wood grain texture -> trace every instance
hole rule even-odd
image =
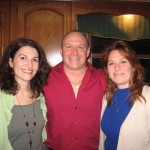
[[[9,8],[9,4],[5,2],[0,2],[0,57],[1,57],[4,51],[7,46],[7,45],[9,42],[9,10],[8,12]]]

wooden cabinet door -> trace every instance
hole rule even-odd
[[[9,2],[0,2],[0,58],[3,54],[4,50],[8,44],[9,42]]]
[[[59,52],[60,48],[60,44],[63,36],[69,31],[71,30],[71,3],[67,2],[27,2],[23,1],[25,2],[19,2],[18,5],[18,22],[17,27],[18,37],[25,37],[30,38],[37,41],[40,45],[41,44],[45,51],[48,60],[51,66],[52,65],[53,66],[60,62],[62,59]]]

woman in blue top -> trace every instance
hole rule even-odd
[[[43,50],[39,44],[32,40],[24,38],[20,38],[10,44],[7,49],[0,62],[0,150],[41,150],[45,149],[43,143],[46,139],[46,133],[45,128],[46,120],[46,114],[47,110],[45,105],[45,101],[43,95],[42,87],[46,84],[46,80],[49,73],[49,66],[46,60],[46,58]]]
[[[144,86],[143,77],[143,69],[138,60],[134,52],[126,42],[118,40],[114,42],[111,46],[107,48],[104,54],[102,62],[103,62],[104,70],[105,71],[108,85],[106,93],[103,99],[103,104],[101,117],[100,150],[150,150],[150,87]]]

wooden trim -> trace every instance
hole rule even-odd
[[[114,15],[120,15],[128,13],[129,14],[136,14],[145,16],[149,16],[150,18],[150,3],[146,2],[139,2],[131,1],[133,2],[125,1],[112,1],[110,2],[73,2],[74,4],[74,15],[80,14],[95,13],[108,13]]]
[[[150,59],[150,55],[148,54],[149,55],[143,54],[137,54],[137,57],[140,59]],[[91,58],[102,58],[102,56],[103,54],[96,53],[92,53],[91,56]]]

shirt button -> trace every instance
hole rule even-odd
[[[77,106],[75,106],[75,109],[77,109]]]
[[[77,125],[80,123],[77,121],[76,120],[74,124]]]

